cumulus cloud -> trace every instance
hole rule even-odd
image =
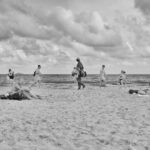
[[[0,40],[8,40],[10,46],[9,50],[4,50],[10,53],[9,59],[4,59],[11,62],[12,60],[16,63],[22,60],[22,61],[33,62],[38,62],[38,61],[47,63],[50,62],[55,64],[60,63],[66,62],[75,58],[73,57],[81,56],[96,57],[100,53],[95,51],[95,47],[107,46],[114,46],[121,43],[120,37],[118,33],[116,32],[106,24],[98,12],[85,12],[77,14],[74,13],[70,10],[60,7],[51,11],[45,12],[41,10],[40,12],[30,4],[29,1],[23,1],[21,2],[17,0],[13,1],[13,2],[9,0],[5,1],[1,1],[1,8],[3,8],[2,17],[1,15],[0,22],[2,23],[2,27],[0,28],[1,34]],[[68,45],[67,46],[65,41],[67,41]],[[30,57],[32,59],[26,59]],[[35,60],[34,55],[36,58]]]
[[[0,25],[0,30],[1,34],[0,39],[3,40],[10,38],[12,36],[12,32],[15,35],[22,37],[30,37],[34,38],[43,39],[48,40],[46,39],[51,39],[51,37],[60,36],[61,33],[57,32],[53,26],[52,26],[48,28],[45,26],[40,25],[37,21],[36,16],[34,16],[34,13],[36,13],[32,7],[30,8],[25,2],[27,1],[21,1],[21,2],[17,0],[13,1],[8,0],[4,1],[0,1],[1,7],[0,5],[2,11],[1,12],[0,19],[1,27]]]
[[[137,60],[143,60],[144,56],[148,55],[147,56],[147,59],[149,56],[147,50],[146,50],[150,43],[149,41],[150,35],[150,31],[148,30],[149,26],[147,23],[147,18],[140,10],[136,8],[132,8],[128,14],[124,14],[120,12],[119,12],[114,21],[116,21],[113,23],[116,28],[120,30],[119,31],[121,35],[123,43],[123,47],[120,49],[124,49],[124,51],[123,56],[121,53],[117,52],[116,56],[120,55],[121,57],[119,58],[125,57],[123,58],[127,60],[132,59]]]
[[[92,1],[88,1],[88,7],[93,7],[90,11],[84,10],[74,11],[73,6],[69,7],[70,2],[63,0],[50,1],[48,0],[8,0],[0,0],[0,55],[1,53],[0,60],[1,64],[5,64],[9,65],[10,63],[19,66],[30,66],[29,64],[35,65],[40,63],[46,67],[52,67],[55,72],[57,68],[62,71],[63,66],[68,67],[68,70],[73,67],[75,58],[77,57],[81,57],[87,65],[97,69],[95,64],[104,63],[110,64],[123,61],[122,65],[128,65],[139,59],[147,59],[150,57],[149,52],[149,42],[150,34],[149,27],[146,23],[146,18],[140,10],[144,9],[144,5],[139,0],[135,0],[135,4],[136,8],[133,8],[131,2],[127,1],[125,8],[123,3],[117,0],[117,6],[119,10],[116,11],[116,4],[111,7],[109,5],[110,0],[105,3],[95,0],[96,4],[90,5]],[[105,6],[104,12],[108,13],[113,12],[113,17],[110,15],[104,17],[96,7],[100,3]],[[119,8],[123,8],[127,11],[123,11]],[[80,1],[75,3],[79,5]],[[109,7],[109,11],[107,12],[107,7]],[[112,0],[110,4],[113,4]]]
[[[49,18],[51,23],[52,22],[55,26],[55,27],[63,32],[66,36],[70,36],[72,39],[84,44],[92,46],[113,46],[121,43],[120,38],[120,37],[113,29],[109,28],[109,29],[105,27],[105,24],[98,12],[87,13],[75,15],[70,10],[66,10],[62,8],[58,8],[58,9],[51,13]]]
[[[148,14],[150,14],[150,1],[148,0],[135,0],[135,7],[136,7],[141,9],[143,13]]]
[[[6,2],[2,1],[1,2],[5,13],[3,13],[4,18],[8,21],[7,29],[17,35],[23,37],[32,37],[44,39],[51,39],[51,37],[57,37],[61,36],[61,33],[63,33],[67,36],[71,36],[73,40],[76,40],[82,43],[92,45],[99,46],[104,45],[108,45],[112,46],[117,44],[120,42],[120,38],[118,34],[114,32],[112,28],[106,28],[105,24],[103,20],[98,12],[94,12],[81,14],[75,15],[71,10],[67,10],[63,8],[60,7],[56,9],[50,13],[47,10],[47,14],[41,11],[41,13],[38,17],[39,12],[28,4],[29,1],[23,1],[21,2],[17,0],[13,1],[7,0]],[[1,23],[4,20],[0,20]],[[46,23],[50,23],[48,25],[48,27]]]

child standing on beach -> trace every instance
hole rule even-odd
[[[102,67],[100,71],[100,87],[105,87],[106,85],[106,76],[105,69],[105,65],[102,65]]]
[[[121,85],[125,85],[126,84],[126,80],[127,76],[126,78],[126,72],[122,70],[120,75],[119,78],[119,84]]]

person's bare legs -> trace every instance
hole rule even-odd
[[[80,82],[81,84],[81,77],[78,77],[77,80],[78,86],[78,90],[80,90],[81,86]]]
[[[31,89],[35,84],[36,86],[36,83],[34,82],[29,86],[30,91]]]
[[[106,82],[104,80],[100,80],[100,87],[105,87],[106,86]]]
[[[32,87],[37,85],[40,89],[41,85],[40,87],[41,82],[39,81],[34,81],[29,87],[30,90]]]
[[[81,85],[84,89],[85,87],[85,86],[81,79],[81,77],[79,77],[77,78],[78,86],[78,90],[81,89]]]

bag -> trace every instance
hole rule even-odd
[[[14,78],[15,74],[14,76],[14,71],[12,74],[12,78]]]
[[[87,75],[86,71],[82,70],[81,72],[80,70],[80,76],[82,77],[86,77]]]

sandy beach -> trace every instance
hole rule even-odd
[[[53,88],[44,86],[39,89],[34,87],[32,93],[46,97],[42,100],[26,100],[22,101],[6,100],[0,100],[0,150],[150,150],[150,97],[148,96],[129,95],[128,92],[129,87],[120,88],[119,86],[109,86],[106,88],[102,88],[90,86],[83,90],[77,91],[74,84],[69,89],[61,88]],[[8,90],[8,87],[1,87],[1,94]]]

